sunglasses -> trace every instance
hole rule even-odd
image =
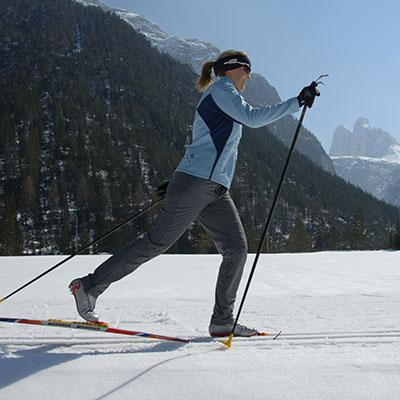
[[[245,72],[246,72],[247,75],[250,75],[251,71],[251,69],[247,66],[245,66],[243,67]]]

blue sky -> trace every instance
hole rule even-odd
[[[333,131],[341,124],[352,131],[356,119],[362,116],[368,118],[372,125],[387,131],[400,142],[400,111],[398,106],[400,87],[400,2],[396,0],[318,0],[285,0],[279,1],[257,0],[145,0],[103,0],[109,5],[141,14],[154,22],[170,34],[188,38],[195,38],[215,44],[221,51],[232,48],[247,51],[253,66],[253,71],[262,74],[277,90],[283,100],[297,95],[301,88],[322,74],[330,74],[325,81],[326,86],[320,86],[321,96],[305,116],[304,125],[314,133],[321,142],[325,150],[329,152]]]

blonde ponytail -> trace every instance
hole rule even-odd
[[[202,67],[201,76],[198,78],[197,83],[197,87],[200,92],[204,92],[213,82],[212,75],[212,69],[215,63],[211,61],[206,61],[208,62],[203,63]]]

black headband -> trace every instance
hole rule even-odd
[[[249,59],[246,55],[240,54],[234,54],[223,58],[215,62],[214,67],[214,71],[216,76],[223,75],[226,71],[238,68],[244,66],[246,66],[251,69],[251,63]]]

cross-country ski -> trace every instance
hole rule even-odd
[[[110,326],[104,322],[97,324],[75,321],[68,321],[56,319],[41,320],[35,319],[7,318],[0,317],[0,322],[7,323],[25,324],[26,325],[42,326],[71,329],[84,330],[94,332],[110,333],[128,336],[137,336],[137,337],[167,341],[186,343],[204,342],[204,338],[183,338],[167,336],[154,333],[143,332],[116,328]],[[262,332],[257,332],[251,337],[269,337],[274,340],[280,336],[281,332],[273,334]],[[220,338],[207,338],[216,340]]]

